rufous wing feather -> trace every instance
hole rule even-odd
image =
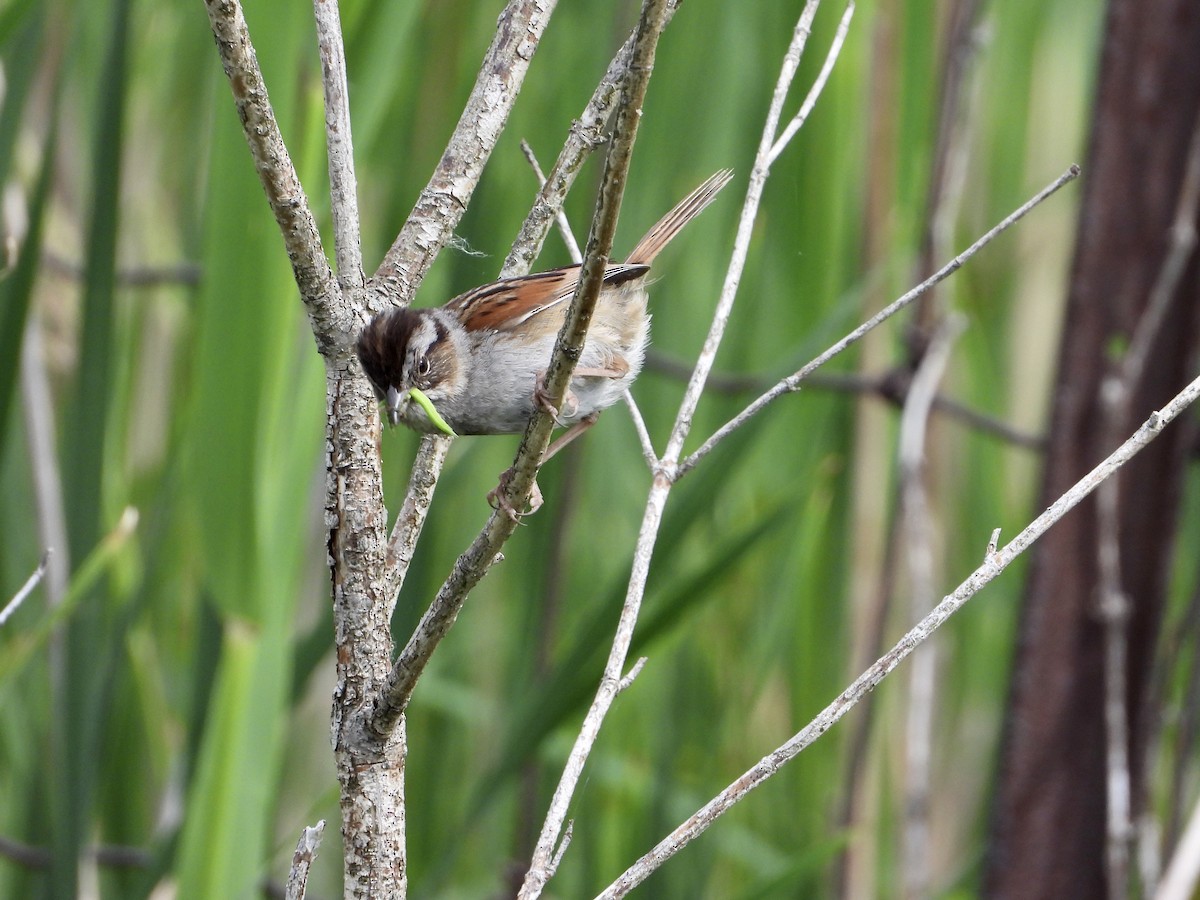
[[[491,330],[505,331],[516,327],[541,310],[558,302],[565,296],[569,297],[578,280],[579,266],[571,266],[539,273],[500,280],[483,285],[456,297],[445,304],[446,308],[455,312],[469,331]]]
[[[580,266],[575,265],[529,275],[504,279],[475,288],[448,301],[444,306],[456,314],[468,331],[490,330],[501,331],[514,329],[540,313],[544,312],[568,300],[574,292],[579,279]],[[644,275],[649,266],[625,263],[610,266],[605,270],[604,282],[613,285]]]

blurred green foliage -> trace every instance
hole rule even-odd
[[[0,602],[14,594],[49,544],[68,581],[49,580],[0,631],[0,835],[51,853],[50,869],[0,857],[0,897],[73,896],[80,877],[109,897],[141,896],[165,881],[186,897],[241,898],[282,880],[302,825],[330,821],[309,889],[315,898],[340,894],[337,792],[327,734],[333,660],[322,513],[324,381],[276,229],[254,174],[200,2],[12,0],[0,9],[0,172],[29,223],[0,288]],[[779,401],[678,486],[670,501],[634,653],[650,661],[612,711],[571,811],[575,835],[551,894],[571,898],[597,891],[709,797],[801,727],[850,680],[870,631],[894,491],[894,411],[870,399],[813,387]],[[541,476],[547,504],[505,549],[507,559],[475,593],[417,689],[409,717],[408,842],[413,897],[498,897],[527,852],[608,650],[649,479],[628,414],[620,407]],[[718,371],[768,382],[790,372],[913,282],[934,148],[947,3],[862,2],[828,88],[801,134],[775,165]],[[693,185],[725,165],[741,177],[664,257],[652,299],[656,351],[690,361],[704,340],[764,112],[801,3],[688,0],[663,38],[623,210],[618,253]],[[833,859],[851,846],[870,896],[895,894],[905,692],[898,679],[875,698],[863,813],[847,831],[836,817],[847,780],[846,728],[835,729],[652,879],[639,896],[753,898],[827,895]],[[950,233],[955,252],[1081,155],[1101,7],[1056,0],[990,5],[976,39],[960,131],[966,178]],[[368,269],[389,245],[454,126],[501,7],[499,0],[342,3]],[[989,249],[944,288],[943,300],[969,316],[944,391],[967,405],[1036,433],[1043,426],[1076,200],[1064,194]],[[417,298],[429,305],[493,277],[537,187],[517,147],[525,137],[547,166],[636,15],[636,3],[589,0],[558,9],[459,234],[480,256],[443,252]],[[934,821],[938,887],[971,884],[1003,696],[1018,574],[998,582],[943,631]],[[931,431],[941,588],[949,590],[976,565],[993,527],[1012,533],[1029,518],[1038,457],[942,417]],[[278,116],[312,204],[329,235],[320,81],[310,8],[281,0],[252,0],[245,11]],[[482,498],[515,452],[515,437],[456,441],[395,618],[401,641],[488,510]],[[651,369],[634,391],[660,448],[683,390],[682,380]],[[903,357],[903,325],[891,323],[833,367],[877,375]],[[788,110],[796,109],[819,67],[842,7],[829,2],[820,12]],[[387,499],[398,508],[417,437],[399,430],[383,437]],[[755,394],[711,391],[695,419],[693,447]],[[566,208],[582,236],[600,169],[591,164]],[[96,846],[139,847],[139,866],[94,865]],[[135,285],[129,276],[186,262],[200,276]],[[882,632],[894,639],[908,620],[903,578]],[[45,379],[50,403],[35,405],[29,380]],[[116,530],[127,506],[139,513],[133,533]],[[567,261],[553,237],[541,262]],[[37,353],[21,376],[21,345]]]

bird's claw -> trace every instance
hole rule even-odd
[[[544,499],[536,481],[532,484],[531,491],[528,501],[528,508],[523,512],[516,509],[508,498],[508,490],[514,471],[511,467],[500,474],[498,485],[487,494],[487,501],[492,508],[502,513],[515,523],[520,524],[521,519],[538,511],[543,504]]]
[[[564,421],[564,417],[573,417],[578,411],[578,400],[575,394],[568,388],[563,400],[565,412],[560,411],[558,407],[553,404],[546,388],[544,378],[546,372],[541,372],[535,377],[534,399],[535,405],[549,414],[560,427],[565,427],[570,424]]]

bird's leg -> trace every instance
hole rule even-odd
[[[544,369],[535,376],[534,401],[535,405],[551,415],[556,424],[566,427],[561,417],[559,408],[553,404],[546,388],[544,378],[546,373]],[[567,416],[572,415],[578,407],[578,401],[576,395],[568,388],[563,399],[564,407],[568,408]]]
[[[597,411],[583,417],[573,424],[549,446],[543,460],[543,464],[554,456],[571,442],[580,436],[596,422],[600,413]]]
[[[573,391],[568,388],[564,396],[563,402],[568,411],[562,412],[552,403],[545,386],[546,370],[541,370],[535,378],[534,401],[536,405],[550,414],[556,423],[562,427],[566,427],[567,423],[563,421],[563,416],[569,418],[578,410],[578,400]],[[628,362],[618,356],[609,367],[579,367],[574,370],[572,377],[622,378],[629,372]]]

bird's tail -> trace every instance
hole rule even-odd
[[[637,265],[649,265],[657,255],[688,223],[708,206],[732,178],[733,172],[728,168],[717,172],[683,199],[646,233],[628,256],[627,263]]]

